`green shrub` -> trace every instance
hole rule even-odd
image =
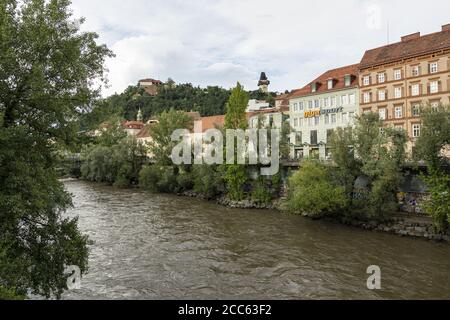
[[[262,184],[257,184],[254,188],[251,195],[252,201],[258,204],[265,205],[270,204],[272,199],[271,193],[269,189]]]
[[[0,300],[25,300],[26,298],[26,297],[19,295],[16,294],[14,290],[5,288],[2,286],[0,286]]]
[[[178,192],[189,191],[187,190],[192,190],[194,186],[194,178],[192,172],[188,171],[185,169],[180,169],[178,173],[177,178]]]
[[[213,166],[205,165],[197,165],[193,167],[194,185],[194,191],[199,194],[208,199],[212,199],[221,193],[221,191],[223,188],[223,183],[222,178],[220,172],[217,171],[217,167]]]
[[[336,214],[347,207],[347,199],[345,195],[345,191],[343,187],[333,185],[330,181],[327,168],[321,163],[311,160],[307,160],[302,163],[302,168],[289,179],[289,195],[287,201],[287,207],[291,212],[316,216],[320,216],[332,214]]]
[[[158,192],[158,183],[161,179],[162,173],[162,171],[160,167],[155,165],[147,165],[142,168],[139,175],[139,183],[142,188],[152,192]]]

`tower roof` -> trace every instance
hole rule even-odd
[[[258,86],[265,85],[269,85],[270,83],[270,82],[267,77],[265,73],[266,72],[262,72],[260,78],[259,83],[258,81]]]

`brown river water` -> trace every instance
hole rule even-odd
[[[64,184],[74,197],[74,208],[68,214],[79,217],[79,227],[95,242],[90,248],[89,273],[82,278],[81,289],[70,291],[64,294],[63,299],[362,299],[422,299],[439,298],[450,299],[450,245],[367,231],[323,221],[313,221],[302,217],[280,213],[276,211],[231,209],[206,201],[169,195],[150,194],[140,190],[125,190],[79,181],[71,181]],[[367,267],[376,264],[381,268],[381,290],[372,291],[367,288]]]

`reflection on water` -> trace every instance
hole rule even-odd
[[[74,195],[75,208],[69,214],[79,216],[80,227],[94,242],[91,248],[89,273],[82,279],[82,289],[68,292],[64,295],[64,299],[321,299],[450,298],[450,245],[398,237],[393,235],[370,232],[320,221],[313,221],[300,217],[269,211],[230,209],[205,201],[168,195],[155,195],[136,190],[120,190],[104,186],[77,181],[66,182],[67,189]],[[369,265],[379,265],[382,270],[382,291],[369,291],[366,286],[367,277],[366,270]]]

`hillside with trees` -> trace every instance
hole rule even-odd
[[[110,96],[100,101],[88,112],[83,115],[81,119],[81,130],[89,130],[95,128],[104,121],[117,116],[129,120],[134,120],[140,108],[145,119],[154,118],[163,112],[171,109],[190,112],[191,111],[197,111],[203,116],[223,115],[226,111],[226,104],[232,91],[216,86],[209,86],[205,88],[195,87],[191,83],[179,84],[175,84],[170,78],[166,83],[158,88],[158,94],[154,96],[147,94],[144,89],[137,86],[129,86],[123,93]],[[248,92],[250,99],[266,100],[273,105],[276,93],[271,93],[267,94],[259,90]]]

